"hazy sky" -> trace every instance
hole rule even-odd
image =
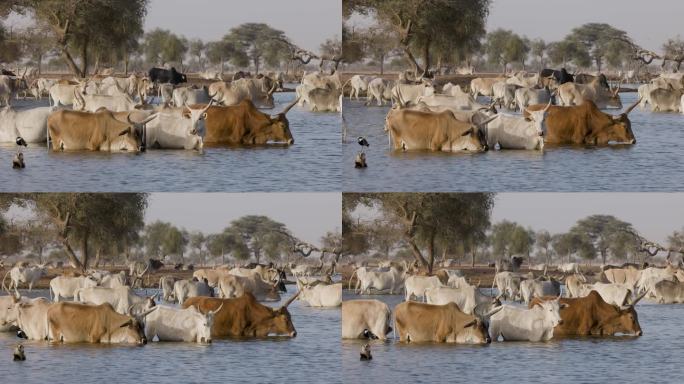
[[[303,48],[317,52],[320,44],[329,38],[336,36],[341,39],[341,0],[247,0],[243,1],[227,0],[151,0],[145,24],[145,30],[160,28],[169,29],[178,34],[182,34],[189,38],[200,38],[204,40],[218,40],[233,27],[246,22],[263,22],[283,31],[297,44]]]
[[[207,233],[219,232],[229,225],[230,221],[245,215],[265,215],[285,224],[297,237],[320,246],[319,239],[328,231],[341,230],[341,195],[337,193],[257,193],[241,194],[219,193],[196,194],[192,193],[155,193],[150,195],[145,219],[147,223],[157,220],[166,221],[190,231],[197,230]]]
[[[608,214],[631,223],[644,237],[664,244],[667,237],[675,230],[681,230],[684,226],[684,193],[497,193],[491,220],[493,224],[506,219],[536,230],[546,229],[551,233],[560,233],[568,231],[578,220],[594,214]],[[366,219],[377,211],[360,208],[354,213]]]
[[[682,28],[682,15],[684,15],[684,0],[663,0],[647,1],[625,0],[574,0],[569,2],[565,0],[492,0],[486,30],[491,31],[500,28],[508,29],[532,39],[541,38],[548,42],[561,40],[574,28],[589,22],[607,23],[626,32],[642,47],[660,52],[662,44],[668,39],[680,35],[684,36],[684,28]],[[350,20],[350,24],[362,26],[370,21],[357,15]]]
[[[585,23],[592,22],[608,23],[617,28],[626,31],[637,43],[645,48],[660,51],[661,46],[667,39],[684,33],[682,26],[682,18],[684,14],[684,0],[664,0],[646,1],[624,0],[493,0],[488,21],[488,30],[499,28],[510,29],[529,38],[542,38],[546,41],[560,40],[569,33],[571,29]]]
[[[244,1],[228,0],[151,0],[149,5],[144,27],[146,31],[156,28],[163,28],[191,39],[199,38],[205,41],[221,39],[232,28],[243,23],[252,22],[266,23],[277,29],[284,31],[293,42],[303,48],[317,52],[321,43],[335,36],[341,39],[341,0],[248,0]],[[7,22],[8,25],[23,26],[29,22],[13,14]]]

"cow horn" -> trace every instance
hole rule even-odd
[[[291,109],[296,105],[300,98],[301,97],[297,97],[293,102],[287,105],[283,111],[276,115],[274,116],[282,115],[286,115],[289,111]]]
[[[624,113],[623,111],[623,115],[628,115],[641,101],[643,97],[640,97],[637,101],[626,109]]]
[[[503,309],[503,306],[501,305],[492,309],[486,313],[481,317],[486,318],[487,318],[492,316],[497,313]]]
[[[649,291],[645,291],[642,293],[634,299],[630,305],[633,306],[635,306],[639,301],[645,297],[648,292]]]
[[[477,124],[479,128],[480,127],[484,127],[489,123],[499,117],[499,114],[497,114],[494,116],[489,118],[483,122],[482,122],[479,124]]]
[[[160,307],[156,306],[144,312],[138,316],[136,318],[143,319],[152,312],[158,308]],[[131,308],[132,310],[132,305]],[[130,312],[130,309],[129,310]]]
[[[215,310],[211,310],[206,314],[210,315],[213,315],[217,313],[221,310],[225,303],[222,302],[220,306]],[[194,306],[193,307],[194,309]]]
[[[273,82],[273,86],[271,88],[268,92],[268,96],[270,96],[274,93],[277,88],[277,83],[275,82]]]
[[[299,295],[301,292],[301,290],[298,290],[295,294],[288,299],[279,309],[284,309],[288,307]]]

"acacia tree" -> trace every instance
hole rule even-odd
[[[225,35],[223,40],[231,43],[241,52],[243,56],[249,59],[255,68],[255,72],[259,73],[260,68],[263,61],[272,66],[276,66],[287,57],[289,50],[288,40],[284,32],[273,28],[266,24],[262,23],[245,23],[230,30],[229,34]],[[243,63],[244,58],[238,58],[234,64],[238,65]]]
[[[145,226],[143,236],[143,241],[147,254],[153,255],[160,258],[169,255],[173,255],[178,256],[182,260],[185,248],[188,243],[188,237],[182,230],[167,222],[156,221]]]
[[[539,38],[530,42],[530,50],[531,54],[539,60],[539,66],[540,72],[544,67],[544,56],[547,49],[547,44],[543,39]]]
[[[182,71],[183,59],[188,50],[188,42],[184,37],[178,36],[170,31],[157,28],[145,34],[143,41],[143,51],[148,62],[152,64],[161,64],[167,62],[179,62]]]
[[[384,74],[384,65],[387,58],[396,48],[397,44],[397,39],[386,27],[376,26],[361,32],[361,37],[365,45],[363,49],[366,56],[371,58],[377,62],[380,70],[380,74]]]
[[[624,236],[634,232],[631,224],[618,219],[610,215],[593,215],[580,220],[571,228],[570,232],[586,239],[593,247],[593,251],[598,253],[601,257],[602,263],[605,264],[608,256],[612,255],[617,258],[623,258],[628,247],[632,249],[637,249],[637,244],[633,236]],[[579,250],[589,253],[592,251],[587,248]],[[593,258],[594,256],[588,258]]]
[[[453,236],[465,237],[472,233],[484,233],[490,224],[490,218],[494,195],[489,193],[378,193],[376,194],[354,194],[359,202],[376,207],[380,210],[391,220],[402,228],[402,236],[408,245],[414,257],[419,264],[427,268],[429,273],[432,273],[437,245]]]
[[[631,41],[626,32],[615,28],[608,24],[602,23],[588,23],[573,29],[569,36],[566,37],[567,40],[576,41],[582,44],[594,62],[599,73],[606,58],[612,66],[621,63],[624,58],[626,58],[625,54],[631,47],[627,41]]]
[[[506,220],[493,225],[491,232],[490,239],[495,255],[502,255],[508,258],[516,254],[523,254],[529,256],[535,241],[534,233],[517,223]]]
[[[510,30],[498,29],[487,34],[485,48],[487,54],[488,60],[491,64],[501,64],[505,73],[508,64],[514,62],[521,62],[524,69],[524,61],[529,51],[529,47],[524,39]]]
[[[239,259],[247,259],[251,253],[257,263],[259,262],[264,255],[272,260],[276,260],[284,253],[291,249],[290,246],[293,237],[285,225],[275,221],[266,216],[251,215],[247,215],[231,222],[231,225],[224,230],[224,234],[234,240],[233,255]]]
[[[344,0],[343,5],[343,13],[346,18],[355,13],[374,16],[378,21],[391,26],[399,41],[399,46],[416,74],[425,73],[431,66],[431,51],[434,46],[444,45],[447,40],[465,45],[471,44],[473,40],[479,40],[485,33],[485,23],[489,10],[490,0]],[[418,64],[416,56],[422,56],[422,67]]]
[[[544,256],[546,265],[550,264],[550,260],[552,251],[552,237],[550,233],[546,230],[539,230],[535,235],[535,245],[539,248],[540,252]]]
[[[91,241],[102,238],[106,235],[123,241],[136,235],[143,227],[144,212],[147,206],[147,194],[137,193],[24,193],[20,194],[0,194],[0,210],[5,211],[14,205],[30,208],[38,215],[39,220],[43,220],[48,223],[54,228],[55,240],[62,248],[70,264],[75,268],[83,271],[89,266]],[[80,250],[80,259],[77,255],[75,248]]]
[[[2,11],[6,13],[9,9],[22,14],[31,13],[39,24],[47,25],[51,32],[51,38],[55,47],[73,74],[79,77],[83,77],[87,75],[92,54],[91,50],[99,51],[117,49],[129,46],[132,40],[137,40],[142,34],[142,27],[149,0],[6,0]],[[77,56],[80,60],[80,68],[76,61]]]

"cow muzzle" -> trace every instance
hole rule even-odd
[[[139,346],[142,346],[147,344],[147,340],[146,337],[143,337],[138,343]]]
[[[491,338],[490,336],[486,336],[485,341],[485,343],[490,344],[491,342]]]
[[[28,339],[28,337],[27,336],[23,330],[18,330],[17,333],[17,337],[23,339]]]
[[[638,330],[640,331],[636,332],[637,337],[638,336],[642,336],[643,334],[642,330]]]
[[[295,337],[297,336],[297,332],[295,331],[292,332],[288,335],[291,337]]]
[[[146,150],[146,146],[144,145],[142,145],[138,147],[138,151],[141,152],[145,152]]]
[[[629,144],[636,144],[636,139],[633,139],[629,141]]]
[[[288,139],[287,144],[289,145],[293,145],[294,143],[294,139]]]

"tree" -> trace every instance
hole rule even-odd
[[[498,29],[487,34],[485,48],[487,54],[488,60],[491,64],[499,64],[503,66],[503,71],[505,72],[508,64],[514,62],[521,62],[524,69],[524,61],[527,56],[529,49],[524,39],[510,30]]]
[[[395,36],[385,27],[375,26],[376,27],[371,27],[361,33],[362,38],[365,44],[364,51],[366,56],[369,57],[378,62],[380,68],[380,74],[384,74],[384,64],[388,55],[394,50],[398,42]]]
[[[179,256],[182,261],[185,248],[188,242],[188,238],[184,234],[182,230],[167,222],[156,221],[145,226],[143,240],[146,251],[148,255],[152,255],[158,258],[163,258],[164,256],[171,255]]]
[[[592,258],[596,255],[590,255],[591,252],[597,252],[601,255],[602,263],[605,264],[608,257],[611,253],[614,257],[624,257],[625,247],[627,245],[633,249],[637,249],[637,245],[633,236],[623,236],[634,232],[631,224],[620,220],[610,215],[593,215],[579,221],[571,228],[570,232],[586,239],[584,243],[589,243],[594,247],[580,247],[579,251],[584,251],[585,258]]]
[[[567,39],[581,43],[585,48],[594,62],[598,71],[601,72],[603,63],[605,58],[609,58],[610,63],[614,65],[626,58],[625,53],[631,49],[631,45],[625,41],[631,41],[626,32],[615,28],[608,24],[602,23],[588,23],[573,29]]]
[[[155,64],[162,64],[168,62],[179,62],[182,71],[183,59],[188,50],[188,44],[184,37],[180,37],[169,31],[157,28],[145,34],[143,45],[143,49],[147,62]]]
[[[197,231],[189,234],[189,242],[191,247],[197,251],[198,259],[201,265],[205,265],[205,260],[204,260],[202,252],[207,239],[205,235],[201,232]]]
[[[432,274],[437,244],[454,236],[465,237],[472,233],[484,233],[490,224],[489,220],[493,203],[493,194],[487,193],[378,193],[376,194],[353,194],[358,201],[378,208],[391,220],[402,228],[402,236],[410,248],[416,260]],[[422,249],[426,249],[427,257],[423,253]]]
[[[230,226],[224,230],[225,234],[232,235],[235,240],[234,255],[236,258],[245,259],[249,257],[249,252],[254,256],[256,262],[258,263],[263,255],[272,260],[276,260],[290,248],[292,236],[284,224],[275,221],[266,216],[248,215],[232,221]],[[250,250],[246,254],[243,252],[245,247]]]
[[[268,25],[263,23],[246,23],[231,29],[229,34],[225,35],[223,40],[234,44],[237,49],[247,58],[252,62],[256,73],[259,73],[261,64],[264,59],[268,65],[275,66],[288,56],[284,56],[289,50],[288,40],[284,32],[274,29]],[[243,63],[242,59],[236,58],[233,64],[238,65]]]
[[[514,222],[505,220],[492,226],[490,238],[494,253],[497,255],[502,255],[508,259],[512,256],[518,254],[523,254],[529,256],[535,241],[534,233],[530,230],[525,229],[524,227]]]
[[[583,67],[587,67],[591,65],[591,58],[585,46],[579,42],[569,38],[565,38],[567,39],[557,42],[550,43],[547,48],[547,54],[552,63],[558,65],[567,66],[567,62],[573,62],[576,66]]]
[[[662,48],[665,55],[671,58],[670,60],[674,61],[675,65],[675,70],[678,71],[680,70],[681,64],[684,60],[684,41],[679,35],[674,38],[669,39],[664,43]]]
[[[434,46],[444,45],[447,40],[464,45],[471,45],[474,40],[479,40],[485,33],[485,23],[489,10],[490,0],[348,0],[343,2],[343,12],[346,18],[355,13],[374,16],[379,22],[390,26],[399,41],[399,46],[416,74],[423,73],[431,67],[431,52]],[[420,52],[422,56],[422,67],[417,63],[416,52]]]
[[[545,263],[546,265],[550,264],[550,260],[552,245],[552,237],[550,233],[546,230],[541,230],[536,233],[535,245],[539,248],[545,259]]]
[[[189,51],[190,55],[196,58],[200,70],[204,70],[204,67],[202,58],[202,54],[205,49],[205,45],[201,39],[194,39],[188,42]]]
[[[55,241],[61,245],[71,265],[75,268],[84,271],[88,268],[91,243],[91,239],[101,239],[107,236],[113,238],[114,234],[119,241],[125,241],[135,236],[143,227],[144,212],[147,206],[147,194],[137,193],[24,193],[20,194],[6,194],[0,195],[0,210],[5,211],[14,205],[32,208],[41,220],[48,222],[55,231]],[[74,249],[77,245],[80,250],[80,260]]]
[[[87,74],[92,54],[91,49],[101,52],[105,50],[114,50],[125,47],[142,35],[142,27],[147,8],[148,0],[8,0],[7,4],[2,6],[5,11],[9,9],[23,14],[31,13],[39,24],[43,24],[49,27],[54,45],[74,75],[84,78]],[[76,61],[77,54],[80,59],[80,68]]]
[[[42,64],[44,56],[49,55],[52,48],[52,44],[49,39],[49,29],[38,27],[34,27],[32,28],[28,28],[22,32],[21,37],[23,49],[22,49],[36,64],[40,74],[42,70]]]
[[[213,65],[220,64],[221,72],[222,74],[224,71],[224,64],[229,59],[238,65],[243,66],[248,64],[248,61],[242,52],[239,52],[234,43],[229,41],[221,40],[222,41],[208,42],[205,46],[205,54],[209,62]]]
[[[530,51],[535,57],[539,59],[540,71],[544,68],[544,55],[547,49],[547,44],[543,39],[539,38],[534,40],[530,44]]]
[[[365,57],[363,36],[359,33],[355,33],[355,31],[350,29],[343,25],[342,30],[342,59],[344,62],[349,64],[361,61]]]

